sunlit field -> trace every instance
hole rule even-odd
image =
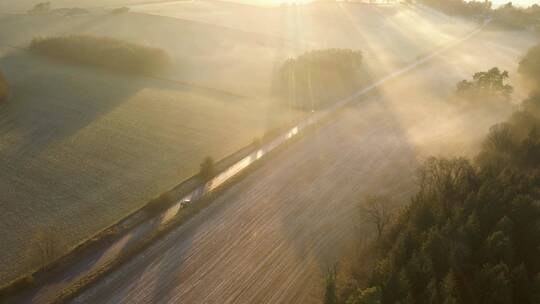
[[[446,15],[425,6],[391,4],[379,5],[355,2],[312,2],[308,0],[206,1],[79,1],[77,6],[89,9],[85,14],[67,16],[55,13],[27,14],[33,0],[0,2],[0,69],[10,85],[10,101],[0,106],[0,286],[43,264],[35,250],[41,230],[51,234],[62,254],[147,203],[151,199],[197,173],[202,160],[208,156],[218,160],[264,136],[269,132],[299,120],[311,114],[294,108],[274,92],[276,73],[287,59],[315,49],[348,49],[362,51],[361,79],[357,90],[471,33],[482,24],[478,20]],[[139,258],[105,281],[74,300],[80,303],[174,302],[179,293],[187,303],[242,301],[249,303],[319,303],[324,285],[320,278],[326,258],[343,249],[340,242],[333,243],[324,231],[339,239],[354,229],[347,199],[364,194],[373,188],[384,188],[397,197],[406,198],[416,190],[413,177],[417,165],[429,156],[475,155],[479,142],[493,124],[507,119],[528,93],[517,72],[520,57],[539,40],[535,34],[524,30],[486,30],[378,89],[356,103],[317,134],[288,149],[275,161],[227,192],[218,202],[230,202],[234,208],[214,209],[190,223],[186,230],[176,231],[148,251],[152,257],[161,251],[168,253],[155,264]],[[154,75],[137,75],[55,60],[31,52],[26,48],[35,37],[61,36],[79,34],[108,37],[164,50],[172,59],[170,66]],[[459,81],[494,66],[509,71],[513,87],[512,103],[503,107],[464,109],[448,103]],[[240,272],[263,266],[276,271],[256,273],[260,291],[241,293],[237,286],[247,286],[255,279]],[[233,254],[231,236],[239,236],[243,248]],[[129,13],[111,14],[110,7],[129,6]],[[218,240],[226,244],[217,251],[207,246]],[[73,6],[73,1],[53,1],[56,7]],[[270,252],[266,265],[257,258],[265,252]],[[179,243],[182,250],[168,250]],[[151,287],[161,285],[161,294]],[[210,274],[200,278],[199,271]]]
[[[207,212],[144,252],[144,257],[128,263],[109,278],[81,295],[74,303],[97,302],[114,303],[120,299],[125,301],[172,302],[179,297],[188,302],[292,303],[321,303],[325,289],[324,274],[329,264],[345,252],[356,249],[360,225],[357,220],[357,198],[377,190],[405,201],[416,191],[415,173],[419,164],[428,157],[473,155],[477,150],[479,141],[493,124],[506,119],[515,109],[511,106],[496,108],[476,107],[465,109],[448,104],[448,98],[453,94],[455,83],[475,71],[485,69],[497,64],[515,75],[517,67],[515,60],[521,56],[521,47],[527,48],[536,39],[527,35],[517,36],[513,33],[484,33],[396,81],[385,85],[343,112],[336,121],[277,156],[276,162],[265,166],[222,195]],[[515,101],[525,92],[518,88]],[[209,244],[222,244],[219,251]],[[257,287],[242,289],[257,281]],[[507,41],[512,47],[500,49]],[[238,241],[231,241],[232,234]]]

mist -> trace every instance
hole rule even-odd
[[[519,60],[540,40],[534,30],[484,28],[485,20],[447,15],[423,5],[373,5],[350,2],[320,2],[298,5],[253,5],[222,1],[51,1],[51,12],[29,13],[35,1],[6,1],[0,4],[0,69],[9,87],[9,97],[0,106],[0,211],[1,244],[0,249],[0,286],[30,274],[86,242],[133,213],[137,215],[153,200],[188,180],[198,186],[203,159],[224,166],[246,151],[266,145],[272,137],[315,117],[330,116],[282,147],[252,171],[216,192],[212,204],[189,219],[122,263],[112,274],[70,299],[76,303],[161,302],[320,303],[324,292],[324,273],[332,263],[355,250],[359,228],[372,239],[375,231],[358,224],[358,201],[373,192],[390,197],[403,207],[418,190],[415,172],[430,157],[475,157],[491,127],[512,117],[531,90],[518,72]],[[126,235],[112,233],[111,247],[99,252],[101,258],[69,264],[69,272],[54,272],[67,286],[130,251],[154,226],[137,226],[129,221]],[[493,104],[482,99],[463,101],[457,95],[457,83],[494,67],[509,73],[508,83],[514,88],[507,101]],[[50,285],[46,272],[21,299],[37,302],[52,300],[63,288]],[[49,41],[84,40],[83,45],[65,43],[72,52],[38,51],[30,46]],[[362,59],[348,60],[340,71],[322,63],[329,57],[305,56],[319,52],[336,56],[352,54]],[[140,61],[136,51],[154,54],[160,69],[131,69]],[[58,247],[45,257],[35,249],[44,240],[39,231],[46,231]],[[307,73],[303,94],[292,94],[303,73]],[[325,102],[314,107],[310,94],[327,95]],[[276,79],[285,71],[286,76],[279,95],[275,91]],[[337,111],[332,107],[351,96],[357,96]],[[103,43],[93,52],[79,51],[96,42]],[[64,7],[81,7],[83,12],[71,15]],[[303,57],[308,58],[296,76],[296,68]],[[117,62],[134,55],[122,65]]]

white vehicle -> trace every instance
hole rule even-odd
[[[181,199],[180,206],[182,208],[183,208],[187,206],[191,203],[191,200],[189,199],[183,199],[182,201]]]

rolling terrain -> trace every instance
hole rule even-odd
[[[406,201],[415,190],[414,174],[419,162],[432,155],[443,156],[471,155],[478,149],[476,145],[492,124],[502,121],[516,108],[512,105],[495,107],[491,105],[460,105],[449,103],[456,81],[477,71],[496,66],[516,74],[517,60],[536,39],[513,32],[485,32],[436,58],[430,63],[381,87],[344,111],[336,120],[282,152],[247,178],[230,188],[207,209],[185,225],[177,229],[73,301],[79,303],[320,303],[322,298],[324,269],[348,250],[343,244],[353,244],[360,240],[350,240],[353,229],[366,229],[358,225],[356,212],[359,200],[366,194],[388,194],[398,201]],[[518,100],[524,92],[518,85],[514,100]]]
[[[299,117],[299,113],[276,106],[270,91],[273,73],[287,57],[312,49],[337,47],[360,49],[365,53],[365,79],[376,79],[463,35],[475,27],[474,23],[448,17],[425,8],[383,7],[354,4],[318,4],[296,7],[263,8],[215,1],[190,1],[174,3],[132,6],[135,12],[117,16],[98,8],[82,16],[0,14],[0,66],[13,90],[9,103],[0,106],[0,189],[2,196],[0,208],[0,284],[6,283],[20,275],[29,272],[43,262],[34,250],[39,245],[38,232],[45,230],[58,242],[58,247],[65,251],[121,218],[179,182],[197,172],[200,161],[207,155],[220,158],[245,145],[268,130]],[[36,36],[79,34],[79,33],[108,36],[162,48],[169,52],[177,63],[157,79],[119,74],[53,62],[30,54],[23,48]],[[422,94],[410,98],[425,106],[432,106],[425,97],[439,98],[441,86],[449,94],[453,83],[488,65],[500,65],[514,73],[516,60],[534,40],[519,33],[486,33],[483,39],[457,55],[441,61],[440,69],[429,70],[430,75],[446,74],[442,81],[420,77],[415,81],[408,81],[408,89],[418,87]],[[382,119],[365,118],[373,124],[374,142],[389,129],[398,128],[407,136],[406,144],[414,148],[424,141],[445,143],[455,135],[450,131],[473,132],[462,127],[463,119],[445,120],[438,134],[426,135],[423,131],[432,126],[433,120],[427,120],[427,115],[419,118],[404,114]],[[340,146],[320,136],[310,139],[326,148],[324,166],[336,162],[336,151],[346,151],[350,161],[367,162],[375,151],[353,152],[367,145],[350,139],[361,137],[349,131],[338,137],[354,146]],[[365,109],[359,108],[344,116],[344,121],[328,127],[330,134],[367,127],[361,119]],[[268,176],[279,176],[283,186],[291,169],[284,168]],[[269,221],[282,202],[277,200],[267,215]],[[432,144],[429,151],[448,151],[445,146]],[[484,128],[500,116],[494,116],[483,124]],[[398,94],[388,100],[403,99],[403,94]],[[296,156],[290,159],[303,159],[305,151]],[[321,177],[335,175],[321,171]],[[313,166],[302,161],[297,166]],[[350,198],[357,193],[344,191]],[[513,41],[502,45],[501,39]],[[473,127],[481,134],[484,129]],[[407,110],[402,106],[392,110]]]
[[[106,71],[63,64],[38,57],[21,48],[1,47],[0,66],[11,86],[12,98],[0,108],[0,175],[2,196],[0,230],[5,232],[0,239],[0,283],[5,284],[19,275],[37,267],[43,260],[36,251],[40,231],[46,231],[58,244],[60,253],[111,224],[196,172],[202,159],[207,156],[221,158],[246,145],[273,128],[296,118],[298,113],[272,105],[269,98],[254,99],[235,93],[170,79],[165,75],[160,79],[112,73]],[[48,21],[39,16],[34,19],[8,17],[0,21],[3,25],[2,42],[11,46],[25,46],[33,36],[64,32],[65,27],[75,32],[77,20],[70,24],[57,20],[55,25],[47,28]],[[20,28],[20,36],[7,33],[6,28]]]

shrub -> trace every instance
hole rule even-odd
[[[6,101],[8,97],[9,91],[8,85],[7,82],[3,76],[3,75],[0,71],[0,103]]]
[[[35,283],[33,275],[30,274],[13,281],[7,285],[1,287],[0,290],[0,299],[6,298],[11,295],[16,294],[28,289],[29,288]]]
[[[458,15],[471,16],[484,14],[490,11],[491,7],[491,2],[477,1],[453,0],[419,0],[419,2],[432,7],[445,13],[453,15]]]
[[[63,36],[43,38],[36,38],[32,40],[29,47],[31,51],[51,57],[69,62],[97,66],[119,71],[139,73],[153,73],[162,69],[170,64],[170,59],[167,53],[160,49],[127,42],[111,38],[86,35],[72,35],[70,36]]]
[[[156,215],[160,213],[165,210],[172,204],[173,200],[172,196],[167,192],[162,194],[158,197],[149,202],[145,207],[146,212],[150,215]]]
[[[256,148],[261,148],[262,146],[262,141],[259,137],[255,137],[254,139],[253,137],[252,145]]]
[[[200,176],[201,181],[206,182],[212,179],[215,175],[215,165],[214,160],[210,157],[206,157],[201,164],[200,167],[199,178]]]
[[[62,14],[66,16],[74,16],[88,14],[89,12],[88,10],[83,8],[74,7],[72,8],[64,8],[55,10],[56,13]]]
[[[330,49],[328,50],[320,50],[310,51],[295,58],[288,59],[282,66],[276,76],[274,86],[275,93],[285,101],[289,102],[289,106],[301,109],[310,110],[324,107],[329,105],[330,103],[351,93],[358,84],[360,74],[359,71],[362,61],[362,52],[345,49]]]
[[[50,11],[51,9],[51,3],[49,2],[40,2],[42,3],[37,3],[30,11],[29,9],[29,13],[32,14],[46,13]]]
[[[127,13],[131,10],[127,7],[119,7],[121,8],[116,8],[112,10],[111,11],[112,14],[122,14]]]
[[[540,83],[540,44],[531,48],[519,63],[518,72],[536,85]]]

